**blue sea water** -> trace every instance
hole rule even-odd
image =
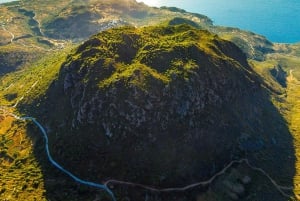
[[[236,27],[254,32],[265,36],[270,40],[274,42],[291,43],[300,42],[300,0],[136,0],[138,1],[142,1],[151,6],[174,6],[185,9],[185,10],[206,15],[212,19],[215,25],[217,25]],[[0,3],[9,2],[14,0],[0,0]]]
[[[270,40],[274,42],[292,43],[296,42],[300,42],[300,0],[148,0],[137,0],[142,1],[153,6],[175,6],[186,10],[192,12],[204,14],[213,20],[215,25],[219,25],[236,27],[254,32],[265,36]]]

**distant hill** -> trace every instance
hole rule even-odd
[[[31,56],[27,56],[27,46],[39,52],[44,52],[50,49],[57,49],[63,47],[64,43],[69,41],[78,42],[82,41],[99,32],[110,28],[124,25],[141,26],[153,25],[168,21],[174,18],[179,18],[190,21],[200,28],[207,29],[213,32],[223,34],[226,39],[231,39],[252,58],[261,60],[263,57],[263,53],[273,51],[271,43],[264,38],[260,36],[241,31],[237,29],[226,29],[212,25],[212,20],[202,14],[190,13],[178,8],[170,7],[165,7],[159,8],[149,7],[142,3],[138,3],[134,0],[112,1],[114,0],[104,1],[94,0],[86,1],[76,0],[69,2],[58,0],[51,1],[31,0],[24,0],[7,3],[0,6],[0,12],[6,14],[0,17],[0,23],[3,27],[0,30],[0,45],[9,47],[16,45],[20,51],[23,47],[24,56],[17,57],[17,61],[14,68],[1,66],[6,69],[2,72],[7,72],[20,67],[24,64],[26,60],[30,60]],[[10,56],[5,58],[5,63],[12,63]],[[255,45],[260,48],[252,49]]]

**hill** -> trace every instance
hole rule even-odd
[[[253,164],[268,170],[269,174],[284,185],[291,185],[294,173],[294,158],[287,158],[286,155],[293,156],[292,138],[284,120],[271,101],[273,91],[250,66],[244,53],[234,44],[223,40],[214,34],[185,25],[166,25],[141,28],[127,27],[113,29],[99,33],[73,50],[66,60],[59,60],[61,68],[48,67],[54,76],[43,79],[29,92],[19,105],[20,110],[36,117],[48,127],[51,151],[54,157],[75,174],[94,181],[101,181],[111,178],[159,187],[177,187],[208,179],[219,171],[231,161],[246,158]],[[232,200],[235,195],[241,200],[256,199],[261,200],[268,193],[269,199],[286,200],[274,187],[267,187],[270,181],[263,175],[258,174],[244,163],[234,168],[234,173],[230,172],[217,180],[209,187],[193,189],[187,193],[170,193],[156,195],[149,191],[150,200],[168,200],[173,199],[188,200],[203,196],[210,199],[220,197],[224,200]],[[47,199],[87,199],[89,190],[82,190],[83,194],[73,193],[73,187],[63,188],[66,194],[52,193],[54,185],[46,182]],[[120,199],[125,196],[132,200],[139,200],[146,195],[140,189],[114,185],[114,190]],[[45,156],[39,152],[44,148],[41,140],[34,148],[37,158],[41,158],[46,179],[54,177],[45,161]],[[226,185],[241,186],[248,193],[235,193]],[[246,176],[252,178],[252,185],[245,185],[233,179],[241,179]],[[38,136],[38,132],[29,128],[30,136]],[[260,193],[256,192],[257,186],[263,189]],[[49,74],[39,74],[43,77]],[[280,168],[273,164],[280,164]]]
[[[44,125],[49,135],[51,152],[57,161],[80,177],[101,183],[112,178],[159,188],[170,187],[179,187],[207,180],[213,177],[234,161],[244,161],[231,166],[218,177],[208,184],[182,192],[160,193],[142,188],[112,183],[108,186],[116,193],[118,199],[145,200],[290,200],[299,195],[300,168],[299,162],[299,83],[300,75],[299,44],[273,44],[262,36],[234,28],[214,26],[211,20],[205,16],[187,12],[178,8],[152,8],[134,1],[59,1],[24,0],[0,5],[0,21],[1,25],[0,36],[0,131],[1,137],[0,198],[18,200],[108,200],[103,192],[78,185],[50,165],[44,152],[44,142],[38,130],[31,124],[20,123],[10,116],[9,112],[34,116]],[[289,188],[274,185],[271,178],[278,184]]]

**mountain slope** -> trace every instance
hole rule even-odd
[[[12,199],[85,200],[106,200],[105,194],[96,190],[79,186],[56,170],[47,161],[44,152],[44,142],[39,133],[31,124],[25,125],[13,120],[1,106],[9,106],[9,111],[37,117],[47,129],[50,139],[50,148],[58,162],[79,176],[100,183],[112,178],[141,183],[156,187],[177,187],[209,179],[228,164],[236,159],[247,158],[254,166],[263,168],[279,185],[292,186],[295,194],[299,195],[299,114],[298,97],[300,73],[299,44],[273,44],[263,36],[233,28],[213,26],[210,19],[202,15],[190,13],[178,8],[151,8],[131,0],[125,1],[61,1],[24,0],[0,5],[0,109],[1,159],[0,174],[0,199]],[[113,184],[109,186],[117,194],[118,199],[145,200],[290,200],[284,194],[280,193],[265,175],[244,163],[235,165],[207,186],[179,193],[157,193],[134,187]],[[133,25],[98,33],[70,53],[69,45],[86,40],[89,36],[110,28],[122,25]],[[153,27],[133,28],[152,24],[169,24]],[[251,183],[242,183],[243,179],[251,177]],[[291,190],[285,189],[285,193],[293,197]],[[235,189],[245,189],[244,193],[237,193]],[[220,37],[206,31],[196,29],[207,29]],[[218,37],[234,42],[236,46]],[[66,60],[64,54],[70,54]],[[24,180],[29,184],[24,186]]]
[[[270,101],[270,93],[269,88],[253,70],[246,60],[246,56],[233,44],[205,31],[198,30],[187,25],[161,26],[140,28],[128,27],[114,29],[99,33],[78,47],[63,64],[57,80],[52,83],[42,99],[36,99],[33,103],[20,105],[22,110],[35,114],[49,129],[50,145],[55,158],[78,175],[96,181],[112,178],[160,187],[170,187],[186,185],[209,178],[234,159],[248,158],[252,163],[267,170],[269,174],[283,185],[291,185],[294,172],[294,162],[292,140],[284,120]],[[249,186],[243,186],[248,189],[246,194],[235,194],[240,200],[261,199],[268,193],[268,200],[287,200],[272,187],[266,188],[269,181],[265,177],[254,174],[249,168],[238,166],[238,175],[245,176],[250,174],[254,182]],[[221,196],[223,200],[231,200],[231,191],[223,184],[233,176],[228,175],[207,192],[209,197]],[[143,196],[138,188],[128,189],[122,186],[115,186],[118,197],[122,198],[125,194],[132,200],[140,200]],[[176,199],[194,199],[203,194],[203,188],[184,194],[173,194],[161,195],[163,200]],[[262,189],[261,193],[254,193],[258,186]],[[280,168],[273,164],[281,164]],[[152,196],[151,200],[158,200]]]

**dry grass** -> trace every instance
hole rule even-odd
[[[294,178],[294,188],[295,186],[294,192],[298,199],[300,199],[300,81],[298,81],[291,73],[288,78],[287,99],[287,105],[289,109],[289,113],[288,113],[287,117],[289,124],[290,130],[293,135],[294,139],[294,144],[295,154],[297,159],[295,165],[296,170],[296,174]]]

